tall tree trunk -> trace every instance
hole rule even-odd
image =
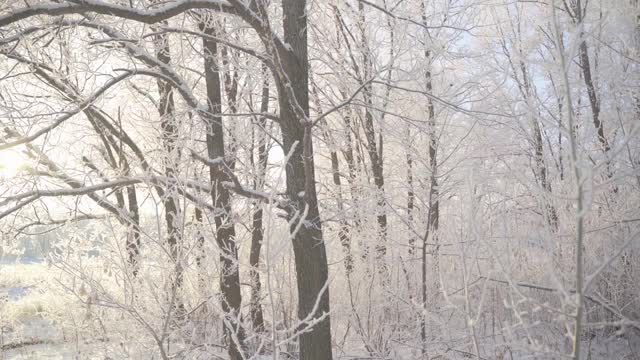
[[[312,330],[300,333],[300,359],[305,360],[332,360],[332,352],[327,258],[316,194],[311,128],[311,124],[297,114],[302,111],[305,117],[309,117],[309,107],[307,35],[307,13],[305,0],[283,0],[283,15],[284,41],[290,46],[280,49],[279,54],[287,79],[278,78],[279,103],[283,144],[285,153],[292,153],[286,168],[286,192],[294,208],[291,217],[291,230],[297,277],[298,299],[298,318],[307,321],[300,326],[307,327],[312,323]]]
[[[195,259],[198,272],[198,289],[201,293],[201,296],[207,296],[204,292],[206,284],[205,269],[205,248],[204,223],[204,219],[202,209],[196,205],[195,212],[195,222],[197,227],[196,236],[196,257]]]
[[[258,268],[259,268],[261,248],[264,239],[263,216],[262,205],[256,202],[252,216],[252,238],[250,252],[250,270],[251,288],[250,313],[254,331],[263,332],[265,328],[263,311],[260,300],[261,296],[261,282]],[[267,135],[261,133],[258,142],[258,161],[257,168],[258,174],[254,184],[254,188],[259,191],[263,189],[266,179],[266,175],[268,160]],[[261,96],[261,102],[260,111],[265,114],[268,110],[270,92],[267,68],[264,65],[262,69],[263,75],[263,86]],[[266,118],[260,115],[258,126],[261,132],[266,132]],[[252,164],[254,162],[252,153],[251,158]]]
[[[130,216],[133,223],[128,235],[126,245],[129,263],[132,268],[132,272],[133,276],[137,276],[139,269],[140,245],[141,247],[140,220],[139,209],[137,199],[136,189],[134,185],[127,187],[128,207]]]
[[[241,295],[237,248],[235,241],[235,227],[231,219],[231,197],[228,189],[223,186],[223,182],[229,180],[227,174],[219,167],[209,166],[209,172],[212,189],[211,195],[213,204],[218,211],[214,216],[216,227],[216,241],[219,248],[221,269],[220,284],[222,295],[222,309],[224,313],[224,330],[225,338],[228,344],[228,353],[231,360],[239,360],[243,358],[242,351],[244,344],[244,332],[240,321]],[[221,114],[222,106],[221,82],[217,58],[218,54],[217,43],[209,38],[203,36],[203,45],[205,60],[205,76],[207,95],[208,115],[206,116],[207,128],[206,140],[208,157],[212,159],[225,157],[224,131]],[[207,35],[216,36],[215,25],[203,23],[201,27]]]
[[[250,272],[251,287],[250,308],[250,314],[254,331],[258,332],[262,332],[265,330],[263,310],[260,299],[261,297],[261,282],[259,272],[258,270],[260,259],[261,248],[264,237],[263,220],[263,211],[260,204],[256,204],[252,217],[252,240],[250,252],[250,263],[251,267]]]
[[[337,147],[329,131],[327,122],[324,119],[321,123],[322,127],[322,133],[323,139],[330,150],[331,168],[333,182],[335,186],[337,207],[340,214],[344,214],[345,209],[343,201],[341,180],[339,166],[339,160],[337,151]],[[348,222],[344,216],[340,216],[338,222],[339,222],[338,237],[342,246],[345,255],[344,262],[346,273],[348,281],[353,270],[353,258],[351,252],[351,240]],[[315,84],[312,84],[312,92],[318,113],[323,114],[322,105]]]
[[[141,239],[140,220],[139,208],[136,189],[135,185],[131,185],[126,188],[129,214],[132,222],[127,238],[126,245],[128,256],[128,260],[132,274],[135,278],[138,274],[139,268]],[[117,145],[119,163],[117,167],[122,169],[125,176],[129,176],[131,171],[123,146],[123,142],[121,140]],[[116,142],[112,135],[105,131],[105,135],[112,139],[111,142],[115,144]],[[121,131],[122,131],[122,125],[120,116],[118,116],[118,124]]]
[[[95,108],[91,107],[84,110],[85,115],[100,138],[104,146],[104,151],[103,156],[108,164],[116,171],[121,171],[124,176],[130,176],[130,169],[128,161],[124,152],[122,141],[118,142],[114,136],[105,127],[103,122],[107,121]],[[127,235],[125,246],[127,253],[127,260],[130,267],[131,274],[136,277],[139,271],[139,262],[141,241],[140,238],[140,218],[135,185],[126,187],[128,206],[128,219],[124,222],[129,228]],[[114,193],[115,194],[118,206],[121,210],[125,211],[125,199],[121,189],[117,189]],[[102,175],[100,171],[87,157],[83,156],[83,162],[92,169],[96,171],[107,181],[107,177]],[[58,90],[70,92],[70,89],[59,87]],[[118,116],[120,131],[122,131],[120,116]]]
[[[412,145],[410,124],[406,124],[405,136],[406,148],[406,159],[407,173],[406,177],[407,185],[407,219],[409,227],[413,227],[414,223],[415,196],[413,180],[413,166]],[[411,233],[408,243],[409,248],[408,252],[410,256],[413,256],[415,252],[415,238]]]
[[[229,50],[226,46],[222,46],[220,52],[222,63],[222,69],[224,76],[224,86],[229,114],[237,114],[238,110],[238,86],[239,72],[236,65],[234,71],[231,70],[231,63],[230,59],[233,52]],[[228,164],[231,169],[235,169],[236,161],[237,146],[236,134],[235,130],[237,125],[237,121],[232,121],[229,133],[229,139],[227,147],[230,160]]]
[[[176,143],[178,135],[178,128],[175,116],[175,105],[173,95],[173,86],[167,81],[158,79],[157,84],[160,96],[158,104],[158,110],[161,120],[161,136],[166,158],[164,160],[164,169],[165,175],[169,180],[177,177],[175,166],[177,159]],[[178,297],[181,290],[183,273],[181,261],[181,236],[178,193],[176,181],[168,181],[163,200],[165,211],[165,219],[167,231],[167,242],[172,260],[174,262],[175,270],[172,287]],[[162,34],[154,36],[154,44],[158,60],[165,64],[171,64],[171,56],[168,38],[167,34]],[[184,307],[179,300],[177,307],[180,311]]]
[[[357,172],[356,164],[353,147],[352,135],[356,130],[353,125],[353,108],[347,104],[343,118],[345,127],[344,128],[345,144],[341,152],[347,164],[349,175],[347,179],[349,185],[351,200],[351,209],[359,209],[359,201],[360,197],[359,188],[356,184]],[[334,16],[336,28],[336,37],[338,41],[338,50],[341,51],[347,50],[353,62],[355,74],[360,72],[352,52],[349,40],[347,36],[341,13],[337,6],[333,6]],[[361,220],[357,210],[352,212],[353,222],[350,233],[354,233],[353,229],[360,229]],[[346,90],[341,88],[339,91],[342,97],[346,99],[349,97]],[[367,257],[366,251],[363,251],[362,256],[365,260]],[[344,36],[344,44],[346,49],[343,49],[341,39]],[[360,239],[359,243],[361,247],[366,248]],[[347,61],[343,59],[343,66],[347,66]],[[336,157],[336,163],[339,161]],[[352,255],[350,260],[353,261]]]
[[[520,61],[520,68],[523,79],[522,83],[523,89],[523,94],[530,110],[533,127],[533,134],[534,156],[536,165],[535,170],[536,177],[545,192],[544,200],[545,204],[545,218],[552,231],[555,232],[558,230],[558,215],[556,209],[547,197],[552,194],[552,185],[548,178],[548,171],[544,157],[544,149],[541,124],[536,115],[533,105],[533,98],[534,92],[530,80],[526,65],[523,61]]]
[[[580,65],[589,100],[590,107],[592,111],[592,120],[597,132],[597,139],[606,157],[610,155],[611,146],[605,134],[604,125],[600,115],[600,100],[597,94],[595,81],[592,74],[587,42],[584,38],[584,31],[580,32],[581,41],[578,49],[579,53]],[[581,0],[577,0],[574,5],[574,14],[575,20],[580,27],[583,24],[586,11],[581,4]],[[613,179],[613,171],[611,161],[607,158],[606,161],[606,175],[609,179]],[[616,194],[618,190],[617,187],[614,183],[611,189]]]
[[[435,112],[434,105],[432,98],[430,96],[426,98],[427,103],[428,151],[430,171],[430,186],[428,204],[427,229],[423,238],[422,249],[422,307],[426,309],[428,299],[427,288],[427,278],[426,249],[430,242],[434,244],[433,259],[433,266],[431,275],[434,286],[434,295],[433,297],[434,303],[440,291],[439,282],[439,253],[440,249],[438,232],[439,228],[439,195],[438,170],[437,151],[438,153],[438,138],[436,130]],[[433,86],[431,68],[432,57],[431,50],[426,47],[424,54],[426,63],[425,78],[425,86],[427,94],[432,94]],[[422,355],[426,357],[426,320],[423,314],[421,321]],[[422,22],[427,30],[426,6],[423,0],[421,3],[422,17]],[[425,39],[425,45],[429,43],[430,37],[429,33],[425,30],[426,34]]]
[[[345,146],[342,152],[344,158],[347,165],[348,173],[348,178],[347,180],[349,185],[352,208],[358,209],[360,200],[360,189],[356,182],[357,180],[358,169],[355,160],[353,147],[352,132],[354,130],[352,122],[353,116],[352,108],[347,107],[345,115],[343,119],[345,124],[345,129],[344,133],[345,137]],[[353,211],[353,226],[351,232],[352,234],[354,229],[361,229],[361,223],[360,216],[357,211]]]
[[[386,247],[388,222],[385,207],[386,202],[385,198],[382,150],[383,141],[381,135],[377,144],[376,134],[372,110],[373,104],[373,90],[370,82],[364,85],[363,94],[366,106],[364,110],[365,114],[364,125],[365,137],[367,141],[367,148],[374,180],[377,191],[376,195],[378,210],[377,221],[379,229],[380,241],[376,246],[376,258],[383,276],[387,277],[388,271],[386,260],[387,247]],[[361,83],[367,82],[372,75],[371,62],[368,44],[368,40],[365,27],[366,21],[364,10],[364,4],[359,0],[359,15],[360,13],[359,25],[361,33],[363,65],[363,72]]]

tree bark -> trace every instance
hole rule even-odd
[[[536,177],[545,192],[545,204],[546,210],[545,219],[553,232],[557,232],[558,228],[558,216],[557,211],[547,196],[552,194],[552,185],[548,178],[548,170],[544,158],[544,150],[541,125],[532,107],[533,99],[533,89],[530,82],[529,73],[524,62],[520,60],[520,67],[523,79],[523,92],[530,109],[532,118],[535,161],[536,164],[535,169]]]
[[[406,138],[406,160],[407,172],[406,176],[407,186],[407,220],[410,227],[414,226],[414,220],[415,198],[413,175],[413,166],[412,145],[410,124],[406,124],[405,136]],[[409,247],[408,252],[411,257],[415,254],[415,237],[411,233],[408,242]]]
[[[382,274],[386,277],[388,272],[386,261],[386,255],[387,251],[386,247],[388,222],[385,207],[386,202],[385,197],[382,152],[382,136],[378,136],[379,143],[377,143],[372,109],[373,105],[373,90],[370,82],[364,86],[363,92],[364,100],[366,105],[365,110],[364,129],[367,142],[367,148],[374,180],[377,191],[376,193],[378,210],[377,219],[380,237],[380,241],[376,246],[376,258],[379,263]],[[371,62],[365,26],[366,22],[363,3],[359,1],[359,11],[360,15],[359,24],[361,33],[363,65],[363,76],[360,83],[367,82],[372,75]]]
[[[205,250],[204,245],[205,247],[204,225],[204,221],[202,209],[200,207],[196,206],[194,215],[197,228],[196,235],[196,256],[195,260],[198,271],[198,290],[201,292],[201,296],[207,296],[204,292],[206,288],[205,265],[204,261],[206,257]]]
[[[215,208],[220,210],[213,216],[216,226],[216,241],[219,248],[221,269],[220,284],[222,295],[222,309],[224,313],[224,330],[225,338],[228,344],[228,353],[231,360],[243,360],[242,351],[244,344],[244,331],[240,322],[241,294],[238,261],[238,253],[235,241],[235,227],[230,217],[231,211],[231,197],[228,189],[223,186],[223,182],[229,180],[228,175],[219,167],[209,166],[209,172],[212,189],[211,197]],[[205,118],[207,128],[206,141],[208,158],[225,158],[224,130],[221,117],[222,103],[221,85],[219,68],[217,62],[218,51],[216,42],[207,37],[203,37],[203,45],[205,60],[205,76],[207,95],[208,114]],[[205,34],[215,36],[216,32],[214,25],[200,24]]]
[[[262,205],[256,202],[252,216],[252,238],[250,252],[250,270],[251,288],[250,313],[254,331],[261,332],[265,331],[263,310],[260,302],[261,292],[261,283],[259,271],[260,256],[262,244],[264,240],[263,215]],[[266,173],[268,161],[268,157],[267,138],[266,134],[260,134],[258,142],[258,161],[257,168],[258,174],[254,184],[254,188],[259,191],[263,189],[266,178]],[[263,65],[263,86],[261,96],[261,102],[260,111],[265,114],[268,110],[270,89],[269,85],[267,69]],[[258,118],[260,131],[266,132],[266,118],[262,116]],[[252,164],[254,162],[252,153]]]
[[[176,142],[178,134],[178,128],[175,116],[175,105],[173,95],[173,87],[169,82],[158,79],[157,84],[159,90],[160,98],[158,105],[158,110],[161,120],[161,138],[165,152],[164,167],[165,176],[169,179],[175,179],[176,175],[175,163],[176,159]],[[169,247],[171,258],[175,265],[174,283],[173,284],[174,290],[179,292],[182,285],[182,270],[180,249],[181,243],[180,235],[179,216],[178,191],[175,183],[169,182],[165,191],[163,202],[165,210],[165,218],[167,233],[167,243]],[[155,35],[154,41],[157,59],[165,64],[170,64],[171,60],[170,49],[167,34]]]
[[[140,220],[139,209],[137,199],[136,189],[134,185],[130,185],[127,189],[128,204],[129,212],[133,222],[133,225],[128,234],[126,245],[129,263],[132,268],[132,273],[134,277],[139,273],[139,262],[141,241],[140,228]]]
[[[306,0],[283,0],[283,14],[284,40],[289,46],[278,53],[281,59],[287,79],[279,79],[278,84],[282,137],[285,153],[292,153],[286,168],[286,192],[294,208],[290,211],[291,223],[291,230],[297,277],[298,299],[298,318],[305,321],[299,328],[313,327],[310,331],[305,331],[300,334],[300,359],[305,360],[332,360],[332,352],[327,258],[316,194],[312,139],[310,135],[311,125],[308,121],[309,105]],[[300,118],[299,113],[300,109],[308,119]],[[286,86],[291,86],[291,92],[287,92]],[[296,98],[291,98],[290,93]]]
[[[327,122],[324,119],[321,123],[323,128],[322,133],[323,139],[330,151],[332,179],[335,186],[337,207],[339,213],[344,214],[345,209],[344,206],[342,192],[342,186],[339,167],[339,160],[335,142],[333,140],[329,131]],[[343,215],[339,219],[338,237],[342,246],[345,255],[344,262],[347,277],[350,282],[350,276],[353,271],[353,258],[351,250],[351,244],[350,227],[348,222]],[[318,113],[323,114],[322,105],[315,84],[312,84],[312,92]]]
[[[428,151],[430,171],[430,186],[428,202],[428,207],[427,226],[422,245],[422,307],[426,310],[428,297],[427,290],[427,278],[426,249],[430,240],[435,246],[433,253],[433,271],[432,275],[434,287],[433,291],[435,295],[433,298],[434,302],[440,291],[439,280],[439,252],[440,248],[438,235],[439,225],[439,199],[438,164],[437,158],[438,148],[438,137],[436,131],[435,111],[433,101],[431,97],[427,97],[427,101]],[[432,94],[433,86],[431,68],[432,55],[430,49],[425,48],[424,53],[426,63],[425,78],[425,86],[427,94]],[[421,318],[422,355],[426,357],[426,320],[424,314]],[[422,24],[427,28],[426,6],[423,0],[421,3],[422,17]],[[427,45],[431,35],[426,31],[425,42]]]
[[[605,134],[604,124],[600,116],[600,100],[597,93],[595,81],[592,74],[587,42],[583,37],[585,32],[580,32],[581,41],[578,48],[579,53],[580,67],[582,71],[583,78],[587,91],[590,107],[592,111],[592,120],[597,133],[597,138],[600,145],[605,156],[608,157],[611,149],[610,144]],[[577,0],[574,6],[574,14],[575,20],[579,27],[584,21],[584,16],[586,11],[581,4],[581,0]],[[613,179],[613,171],[610,159],[606,158],[606,175],[608,179]],[[616,194],[619,189],[613,183],[612,191]]]

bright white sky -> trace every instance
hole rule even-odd
[[[4,150],[0,152],[0,179],[4,180],[13,177],[20,169],[24,162],[24,157],[19,153],[13,150]]]

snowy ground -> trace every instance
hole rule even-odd
[[[2,357],[6,359],[33,358],[48,358],[47,347],[54,347],[61,339],[61,335],[54,322],[49,318],[52,302],[47,297],[47,270],[45,265],[38,263],[9,264],[5,262],[0,265],[0,319],[1,323],[0,336],[0,344],[2,348]]]
[[[57,282],[57,270],[41,262],[32,262],[16,264],[0,263],[0,315],[1,331],[0,344],[2,348],[0,360],[13,359],[148,359],[149,355],[138,346],[123,343],[122,336],[109,339],[102,338],[93,321],[88,319],[86,311],[80,303],[69,294],[65,293]],[[585,342],[585,359],[596,360],[618,359],[623,360],[640,360],[640,340],[636,337],[632,342],[626,338],[613,336],[607,339],[595,339]],[[502,359],[518,358],[539,359],[554,357],[527,356],[512,353],[511,357],[505,354]],[[449,359],[458,359],[469,358],[459,354],[451,353]],[[123,331],[126,335],[127,320],[122,319]],[[110,329],[118,323],[109,323]],[[349,359],[359,359],[350,355]]]
[[[0,359],[105,359],[103,350],[115,344],[105,344],[91,343],[81,339],[79,334],[71,334],[65,330],[64,322],[73,319],[72,313],[77,314],[83,310],[56,287],[55,270],[41,262],[27,261],[17,264],[10,264],[6,262],[0,264],[0,344],[2,348]]]

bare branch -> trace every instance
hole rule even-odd
[[[8,149],[22,144],[29,143],[54,129],[61,124],[83,110],[94,102],[106,91],[113,86],[135,74],[134,72],[128,71],[112,79],[85,100],[80,102],[79,106],[58,118],[50,125],[35,132],[34,134],[22,137],[17,140],[0,144],[0,150]]]

